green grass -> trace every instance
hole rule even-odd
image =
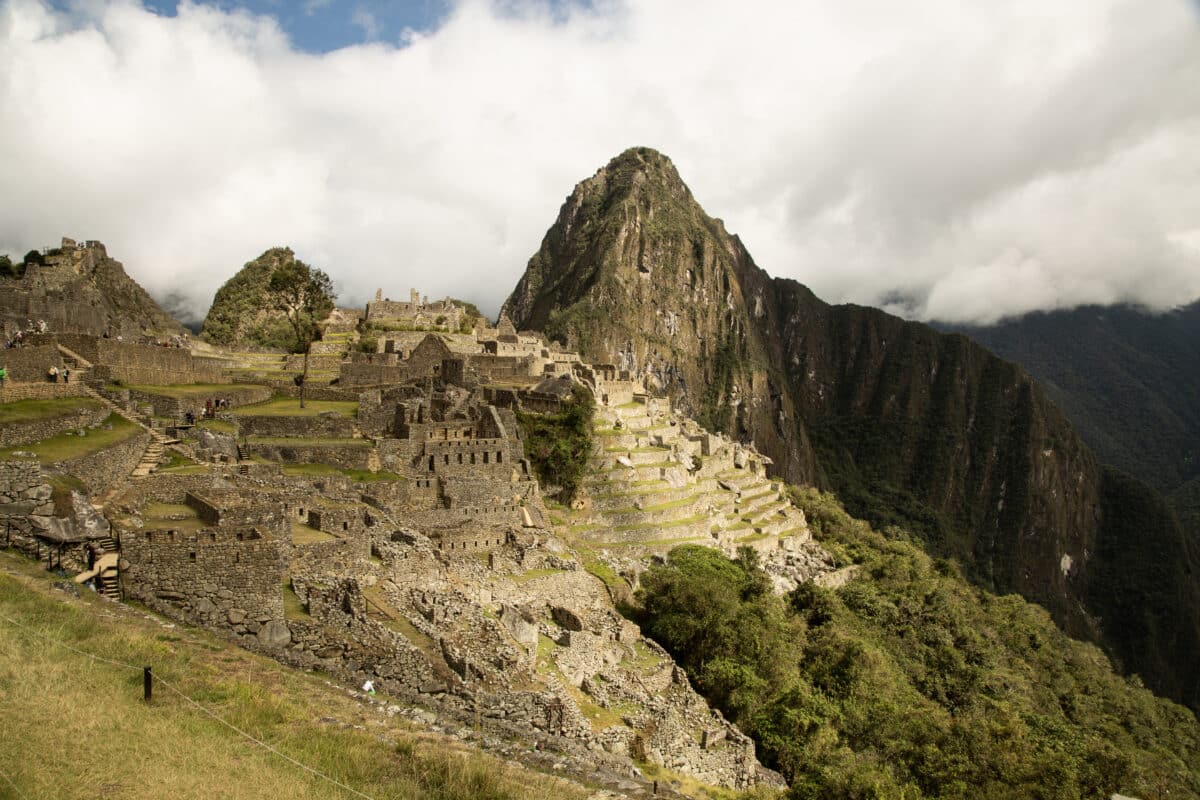
[[[342,438],[292,437],[279,437],[253,436],[248,438],[248,444],[252,445],[259,444],[263,445],[307,447],[316,446],[347,446],[368,448],[372,446],[372,441],[368,439]]]
[[[307,525],[296,521],[292,521],[291,526],[291,540],[293,544],[311,544],[337,540],[338,537],[332,535],[318,530]]]
[[[26,451],[35,453],[42,464],[49,464],[78,459],[117,445],[141,433],[143,428],[116,414],[112,414],[104,421],[104,425],[111,425],[111,429],[106,430],[103,426],[94,430],[88,430],[85,436],[63,434],[33,443],[0,451],[0,458],[8,457],[15,451]]]
[[[205,464],[195,464],[189,465],[156,469],[156,474],[186,475],[199,475],[204,474],[209,471],[210,466]]]
[[[196,427],[202,428],[217,432],[232,434],[236,434],[237,430],[237,426],[230,422],[222,420],[212,419],[201,420],[196,423]]]
[[[709,518],[705,515],[698,515],[686,518],[669,522],[650,524],[634,524],[622,525],[613,527],[613,531],[626,532],[640,530],[671,529],[669,528],[681,527],[703,521]]]
[[[42,420],[55,419],[66,416],[73,416],[79,411],[101,409],[102,404],[90,398],[76,397],[22,400],[7,403],[0,403],[0,425],[4,425]]]
[[[315,800],[345,800],[351,795],[261,748],[203,713],[209,711],[293,758],[378,800],[494,800],[584,798],[584,790],[468,749],[451,738],[417,732],[358,703],[320,677],[292,671],[266,658],[242,651],[216,637],[181,626],[169,630],[140,614],[114,613],[109,604],[88,592],[73,600],[49,588],[53,577],[26,560],[0,553],[0,715],[6,722],[6,741],[0,752],[0,795],[39,800],[83,800],[102,796],[134,800],[210,800],[215,797],[263,800],[293,797]],[[158,683],[151,703],[142,701],[142,671],[94,661],[76,650],[136,666],[151,664],[156,675],[202,706],[198,708]]]
[[[358,410],[358,402],[351,401],[306,400],[304,409],[300,408],[298,398],[276,397],[263,403],[236,408],[231,412],[236,415],[273,416],[315,416],[321,413],[332,412],[344,417],[355,417]]]
[[[112,387],[118,389],[127,389],[146,394],[180,399],[223,396],[236,389],[259,388],[263,387],[251,384],[176,384],[172,385],[132,385]]]
[[[311,616],[295,591],[289,579],[282,584],[282,593],[285,619],[303,621],[311,619]]]
[[[298,463],[282,465],[283,474],[289,476],[321,476],[344,475],[357,482],[397,481],[406,479],[395,473],[385,471],[371,472],[366,470],[347,468],[339,468],[331,465],[318,463]]]

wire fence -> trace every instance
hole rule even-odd
[[[154,680],[205,715],[244,738],[298,768],[345,791],[353,796],[370,800],[374,798],[290,756],[233,724],[198,702],[155,672]],[[124,669],[142,672],[146,668],[107,658],[76,648],[8,617],[0,614],[0,620],[59,647],[98,662]],[[0,771],[0,776],[16,791],[19,797],[25,798],[10,777]]]

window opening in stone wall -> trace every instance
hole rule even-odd
[[[503,463],[502,451],[497,451],[496,456],[496,463]]]
[[[190,553],[189,551],[189,559],[192,563],[196,561],[196,553],[195,551],[191,551]]]
[[[488,452],[484,451],[483,454],[482,459],[482,463],[486,465],[487,464],[489,463],[489,456]]]
[[[244,535],[243,533],[239,531],[236,536],[238,541],[243,541],[244,539]]]
[[[215,532],[209,534],[210,539],[210,543],[211,542],[215,543],[217,539]]]

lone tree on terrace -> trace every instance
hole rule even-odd
[[[300,394],[300,406],[304,407],[309,358],[312,343],[320,338],[322,322],[334,308],[335,295],[331,279],[321,270],[310,266],[298,260],[278,266],[272,274],[267,288],[274,309],[284,312],[295,336],[293,352],[304,354],[304,368],[299,380]]]

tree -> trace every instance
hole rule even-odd
[[[304,368],[299,380],[300,392],[300,406],[304,407],[309,358],[312,342],[320,338],[322,322],[334,308],[335,295],[331,279],[321,270],[310,266],[298,260],[280,265],[272,274],[267,288],[274,309],[283,312],[294,334],[293,352],[304,354]]]

